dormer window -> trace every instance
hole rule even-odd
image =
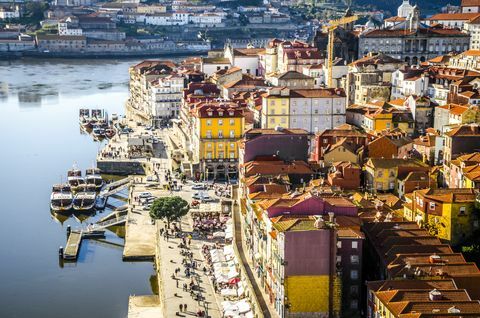
[[[219,110],[218,112],[219,116],[223,116],[223,111]]]
[[[210,110],[208,111],[207,112],[208,116],[211,116],[209,117],[213,116],[213,112]]]
[[[230,116],[233,116],[234,115],[234,111],[232,110],[230,110],[229,113]]]

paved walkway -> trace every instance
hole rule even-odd
[[[163,314],[160,306],[159,305],[159,297],[155,295],[149,296],[130,296],[129,299],[128,314],[128,318],[162,318]]]
[[[177,316],[184,317],[195,317],[198,310],[204,310],[211,318],[221,318],[222,314],[217,303],[214,291],[211,283],[207,275],[201,270],[203,266],[203,259],[201,252],[202,241],[192,239],[189,251],[193,252],[193,260],[197,262],[197,269],[192,276],[199,283],[199,287],[204,300],[198,301],[194,300],[190,294],[190,291],[183,289],[183,284],[189,285],[191,279],[186,276],[182,262],[185,257],[180,254],[181,248],[178,246],[181,242],[181,238],[170,238],[168,240],[161,238],[159,243],[161,279],[163,290],[161,294],[163,297],[164,313],[166,317],[173,317]],[[181,224],[182,230],[186,233],[192,232],[192,225],[190,216],[186,216],[182,220]],[[187,310],[179,313],[179,304],[187,304]],[[172,276],[176,268],[180,268],[180,272],[173,279]]]

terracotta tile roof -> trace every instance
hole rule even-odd
[[[395,16],[388,18],[383,21],[385,22],[401,22],[406,21],[406,18],[404,17]]]
[[[359,66],[376,65],[381,64],[398,63],[402,63],[402,61],[385,54],[381,53],[378,54],[365,56],[357,60],[352,62],[350,65],[355,66]]]
[[[290,97],[297,98],[337,98],[346,97],[345,91],[342,89],[336,88],[338,89],[328,88],[319,88],[315,89],[302,89],[290,90]]]
[[[369,288],[373,291],[377,292],[381,291],[398,290],[406,290],[425,289],[430,290],[434,289],[447,290],[453,290],[457,289],[457,288],[453,279],[441,279],[439,280],[395,280],[375,281],[371,281],[366,283]]]
[[[302,73],[295,71],[286,71],[288,72],[284,72],[273,77],[278,77],[276,78],[284,80],[295,79],[304,79],[302,80],[310,79],[314,80],[313,79],[312,77],[305,75]]]
[[[429,18],[426,19],[431,21],[435,20],[436,21],[443,20],[454,20],[467,21],[476,18],[480,15],[479,13],[441,13],[433,15]]]
[[[261,53],[265,52],[265,48],[239,48],[233,50],[235,57],[248,56],[256,56],[260,53]]]
[[[436,136],[432,135],[427,135],[429,136],[421,136],[413,140],[413,144],[415,145],[419,145],[427,147],[434,147],[435,145]]]
[[[292,134],[299,135],[308,135],[308,131],[304,130],[305,129],[293,128],[291,129],[283,128],[280,130],[271,128],[253,128],[245,132],[245,136],[252,135],[288,135]]]
[[[310,167],[306,162],[302,161],[285,162],[283,161],[262,161],[254,160],[244,164],[245,176],[249,176],[258,174],[265,175],[291,174],[307,174],[309,175],[313,173],[312,169]]]
[[[480,126],[477,124],[472,124],[468,125],[462,125],[458,126],[447,132],[444,134],[450,137],[457,136],[471,136],[480,137]]]
[[[462,0],[461,2],[461,6],[463,7],[474,6],[479,6],[480,8],[480,0]]]
[[[385,253],[384,263],[387,265],[394,261],[398,256],[402,254],[423,253],[436,254],[449,253],[453,253],[453,251],[450,246],[451,245],[445,244],[438,245],[397,245],[393,246],[390,250]]]
[[[367,163],[367,166],[370,166],[374,168],[390,169],[395,167],[402,166],[428,167],[426,166],[429,166],[422,162],[413,159],[393,158],[370,158]]]
[[[415,194],[428,199],[445,203],[460,202],[474,202],[476,197],[474,189],[449,188],[451,189],[426,189],[414,191]]]

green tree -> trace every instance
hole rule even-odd
[[[170,227],[170,222],[178,220],[183,216],[187,214],[189,210],[189,205],[187,201],[178,196],[172,197],[163,197],[155,199],[150,209],[150,217],[153,219],[163,219],[167,221],[168,227]]]

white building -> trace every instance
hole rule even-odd
[[[462,0],[461,3],[461,8],[463,13],[480,13],[480,1],[476,0]]]
[[[19,6],[13,6],[9,7],[0,7],[0,20],[2,20],[20,18],[20,11]]]
[[[476,50],[480,49],[480,13],[478,16],[464,23],[464,28],[470,35],[470,49]]]
[[[219,27],[223,26],[223,18],[220,16],[216,14],[208,13],[204,13],[202,14],[196,14],[189,16],[189,21],[199,27]]]
[[[59,22],[58,25],[58,34],[62,36],[79,36],[83,35],[83,30],[80,28],[69,28],[67,22]]]
[[[173,74],[153,80],[153,81],[149,83],[150,93],[150,108],[153,119],[153,123],[156,127],[160,127],[162,124],[166,124],[169,120],[178,117],[180,109],[183,89],[185,88],[185,81],[184,76]]]
[[[428,94],[429,77],[423,74],[423,71],[418,69],[408,69],[402,70],[399,69],[392,73],[392,86],[391,99],[395,99],[408,97],[412,95],[419,96],[423,96]]]
[[[414,6],[412,6],[409,2],[409,0],[403,0],[403,3],[398,7],[397,12],[397,16],[400,17],[405,18],[412,14],[414,10]]]

